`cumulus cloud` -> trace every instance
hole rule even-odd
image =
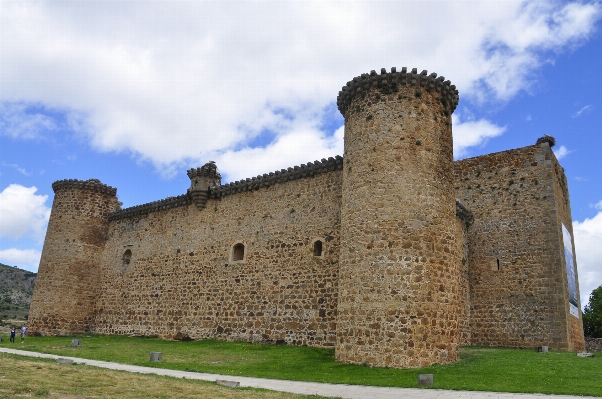
[[[48,195],[36,195],[37,187],[25,187],[18,184],[11,184],[0,193],[0,237],[4,237],[14,239],[18,239],[24,237],[29,237],[41,242],[44,237],[50,213],[50,209],[45,205]]]
[[[1,117],[13,136],[27,138],[57,122],[49,115],[24,118],[23,104],[39,104],[63,112],[67,125],[101,151],[126,151],[155,164],[161,170],[169,170],[206,155],[223,154],[220,169],[238,177],[238,158],[230,155],[249,156],[275,154],[288,162],[261,161],[275,167],[290,166],[293,160],[312,160],[336,148],[326,134],[307,119],[332,105],[340,88],[352,77],[382,67],[428,68],[442,74],[459,88],[463,101],[505,101],[530,86],[537,68],[568,47],[578,45],[592,33],[601,15],[602,7],[598,2],[517,1],[425,2],[181,2],[45,2],[25,1],[3,1],[1,14],[0,81],[2,88],[0,100],[8,105]],[[482,143],[499,129],[482,120],[486,133],[457,132],[458,152]],[[249,144],[266,130],[278,132],[260,150]],[[295,145],[296,140],[303,142],[311,135],[314,145]],[[469,121],[463,127],[465,132],[482,121]],[[300,113],[305,117],[287,118]]]
[[[14,248],[0,250],[0,262],[12,266],[16,266],[30,271],[37,272],[41,255],[41,253],[34,249],[25,249],[25,250]]]
[[[569,154],[573,152],[572,150],[568,150],[564,145],[561,145],[558,149],[553,151],[557,159],[559,160],[565,157]]]
[[[485,119],[476,120],[468,119],[463,121],[460,116],[453,114],[452,117],[453,136],[454,156],[456,158],[460,158],[466,155],[470,147],[485,144],[488,139],[501,135],[506,129],[506,127],[500,127]]]
[[[580,289],[582,306],[588,303],[590,292],[602,284],[602,200],[596,206],[598,213],[591,219],[587,218],[583,221],[573,221],[573,228]]]

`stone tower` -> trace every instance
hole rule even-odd
[[[75,180],[63,180],[55,182],[52,186],[55,193],[52,209],[39,267],[39,272],[33,295],[29,320],[31,331],[35,333],[56,334],[68,334],[89,331],[94,329],[95,305],[100,273],[99,258],[106,242],[109,223],[107,214],[118,209],[116,189],[103,184],[97,178],[85,181]]]
[[[219,187],[221,184],[221,176],[214,161],[208,161],[206,164],[199,168],[193,168],[187,171],[187,174],[191,181],[191,185],[188,191],[199,210],[204,209],[211,189],[213,187]]]
[[[451,115],[459,100],[457,89],[443,78],[432,73],[392,69],[389,73],[383,68],[379,75],[375,71],[353,78],[339,93],[337,105],[345,120],[344,157],[341,219],[341,243],[336,355],[338,361],[392,367],[419,367],[437,363],[448,363],[458,359],[459,323],[466,313],[461,303],[460,277],[463,259],[462,237],[456,213],[453,167]]]

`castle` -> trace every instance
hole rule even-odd
[[[186,194],[121,210],[114,189],[96,180],[63,180],[53,183],[55,195],[30,312],[30,330],[40,334],[69,334],[85,332],[153,335],[171,339],[210,338],[333,347],[338,361],[392,367],[419,367],[458,360],[460,345],[523,347],[547,346],[561,350],[582,350],[584,346],[568,189],[565,174],[551,150],[555,140],[547,135],[526,147],[453,162],[451,115],[460,100],[456,88],[438,74],[394,69],[357,76],[338,93],[337,105],[345,120],[344,155],[330,158],[223,185],[215,163],[187,171],[192,183]]]

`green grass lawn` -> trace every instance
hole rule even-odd
[[[78,348],[70,346],[72,337],[27,337],[25,343],[9,344],[7,338],[0,346],[60,355],[171,369],[268,378],[336,383],[399,387],[417,387],[417,377],[419,373],[434,374],[435,388],[442,389],[559,394],[602,396],[602,356],[591,358],[578,358],[573,352],[560,352],[538,353],[532,350],[472,347],[462,347],[460,361],[449,365],[437,365],[420,369],[402,369],[374,368],[358,365],[341,364],[334,361],[334,350],[299,346],[280,346],[208,340],[182,342],[148,338],[121,336],[79,335],[82,345]],[[164,352],[163,363],[149,363],[149,355],[151,351]]]

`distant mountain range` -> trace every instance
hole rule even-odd
[[[19,324],[27,320],[30,305],[37,274],[11,266],[0,263],[0,325],[9,326],[13,324]]]

